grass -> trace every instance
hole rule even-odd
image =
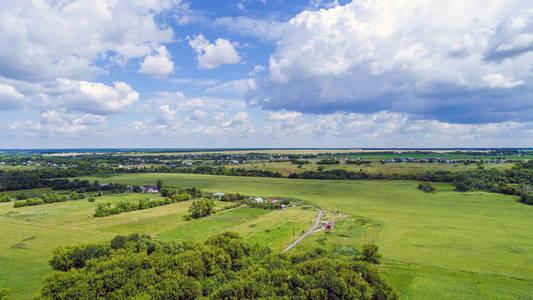
[[[11,288],[13,299],[31,299],[39,289],[44,277],[52,271],[48,264],[53,250],[59,246],[107,240],[118,234],[126,234],[135,232],[146,233],[165,239],[204,238],[209,234],[225,230],[237,231],[246,236],[247,241],[254,242],[259,241],[269,243],[274,249],[279,249],[293,241],[292,230],[293,224],[296,231],[308,226],[306,217],[316,214],[312,211],[296,208],[283,211],[242,208],[226,210],[204,219],[187,221],[183,218],[188,214],[189,202],[183,202],[101,218],[92,217],[97,204],[101,202],[136,201],[140,198],[158,198],[160,195],[142,195],[134,193],[112,194],[97,198],[96,202],[91,203],[84,199],[29,207],[13,208],[13,202],[0,204],[0,226],[2,230],[0,237],[0,286]],[[218,210],[232,203],[215,201],[215,206]],[[276,231],[277,235],[262,235],[269,226]],[[263,231],[256,233],[256,229]]]
[[[100,181],[134,184],[153,184],[160,178],[166,184],[187,187],[196,186],[210,192],[234,192],[261,197],[294,198],[318,204],[326,211],[324,219],[335,220],[335,230],[311,235],[291,251],[304,251],[321,246],[335,256],[351,259],[363,243],[371,241],[377,243],[384,258],[381,268],[384,274],[404,299],[529,299],[533,294],[533,234],[530,223],[533,216],[533,207],[517,202],[517,197],[481,192],[458,193],[448,184],[434,184],[437,193],[425,193],[417,189],[417,182],[405,181],[333,181],[217,176],[186,174],[119,174]],[[189,203],[185,202],[101,218],[91,217],[98,202],[135,201],[145,195],[131,194],[107,195],[91,204],[87,199],[13,209],[13,203],[0,203],[0,267],[0,285],[12,289],[14,299],[30,299],[38,290],[44,276],[51,271],[48,262],[54,249],[58,246],[109,239],[115,235],[136,232],[148,233],[162,239],[204,239],[210,234],[226,230],[238,231],[246,241],[264,243],[279,252],[311,224],[317,212],[301,205],[284,211],[240,208],[225,211],[206,218],[189,221],[184,220]],[[229,203],[215,202],[219,209]]]
[[[330,181],[218,176],[183,174],[123,174],[107,179],[113,182],[132,183],[154,183],[159,177],[164,183],[182,186],[195,186],[213,191],[232,192],[262,196],[294,197],[313,202],[330,211],[326,218],[333,217],[331,211],[337,211],[348,216],[339,220],[334,232],[314,234],[296,247],[294,251],[301,251],[321,245],[339,256],[358,248],[364,242],[372,241],[377,243],[384,257],[386,274],[405,298],[465,298],[473,296],[488,298],[527,298],[533,295],[533,234],[530,224],[533,214],[533,207],[519,203],[517,197],[481,192],[458,193],[448,184],[434,184],[438,192],[428,194],[417,189],[417,182],[405,181]],[[409,283],[398,279],[404,275],[415,276],[420,280]],[[487,288],[493,282],[497,288]],[[476,280],[484,284],[475,285]]]
[[[477,164],[471,164],[467,165],[461,164],[448,164],[416,163],[390,163],[382,164],[378,162],[374,162],[369,165],[360,165],[346,164],[342,161],[340,164],[326,165],[316,165],[316,159],[312,159],[310,164],[303,165],[299,168],[290,162],[256,162],[227,167],[235,167],[258,170],[268,170],[274,172],[278,172],[285,177],[292,173],[301,173],[307,171],[317,171],[320,166],[325,170],[342,169],[357,172],[361,169],[371,175],[376,175],[380,174],[391,176],[395,174],[401,175],[414,174],[429,171],[435,171],[439,170],[452,172],[472,170],[477,168]],[[495,164],[483,165],[487,169],[509,169],[513,164],[509,163]]]

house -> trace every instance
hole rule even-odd
[[[334,225],[334,221],[321,221],[323,225],[322,229],[326,229],[330,230],[333,229]]]
[[[226,194],[224,193],[218,192],[220,193],[216,193],[212,194],[213,196],[218,197],[222,197]]]
[[[157,193],[158,191],[158,190],[157,186],[140,186],[141,192],[142,193]]]
[[[252,201],[259,203],[263,203],[264,201],[264,199],[262,198],[256,198]]]
[[[269,201],[272,203],[279,203],[279,201],[275,198],[269,198]]]
[[[329,222],[325,223],[325,229],[329,229],[329,230],[333,229],[334,226],[334,222],[332,221],[327,221]]]
[[[283,203],[280,207],[281,211],[282,210],[286,209],[286,205],[283,205]]]

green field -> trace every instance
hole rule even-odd
[[[385,259],[380,269],[404,299],[531,299],[533,295],[533,233],[531,226],[533,207],[517,202],[517,197],[481,192],[458,193],[449,184],[435,184],[438,192],[429,194],[418,191],[416,182],[404,181],[330,181],[176,174],[123,174],[107,177],[87,177],[83,179],[132,184],[153,184],[159,177],[166,184],[185,187],[196,186],[210,192],[236,192],[254,196],[295,198],[318,204],[326,211],[325,220],[336,219],[334,231],[314,234],[290,251],[304,251],[320,246],[329,251],[332,255],[349,258],[364,242],[373,241],[377,243]],[[47,264],[53,249],[58,246],[108,239],[118,233],[145,232],[162,239],[204,239],[210,234],[227,230],[237,231],[248,241],[268,244],[278,252],[309,227],[317,212],[301,205],[284,211],[239,208],[225,211],[203,219],[184,221],[189,203],[184,202],[102,218],[91,218],[96,203],[78,200],[34,207],[12,208],[12,203],[0,203],[0,224],[3,230],[0,239],[0,285],[11,288],[16,299],[30,298],[38,289],[43,276],[51,271]],[[135,200],[142,196],[137,193],[104,197],[110,201]],[[218,208],[225,207],[226,203],[216,202]]]
[[[435,184],[438,193],[431,194],[423,193],[416,188],[417,182],[401,181],[328,181],[174,174],[126,174],[105,179],[113,182],[134,183],[152,183],[160,177],[166,185],[194,186],[213,191],[236,192],[261,196],[293,197],[313,202],[328,210],[346,214],[333,232],[314,235],[297,247],[295,252],[321,245],[342,256],[366,241],[377,241],[386,261],[382,269],[404,298],[447,298],[508,299],[517,298],[528,299],[533,296],[533,233],[531,226],[533,207],[519,203],[517,197],[481,192],[458,193],[454,191],[452,186],[447,184]],[[340,217],[330,213],[327,217]]]
[[[362,169],[366,173],[370,175],[376,175],[381,174],[389,176],[400,175],[410,175],[419,174],[424,172],[437,171],[448,171],[453,172],[473,170],[477,168],[477,164],[472,164],[466,165],[462,164],[424,163],[389,163],[383,164],[375,161],[368,165],[345,164],[342,160],[340,164],[318,165],[316,163],[317,159],[311,159],[309,164],[302,165],[301,167],[290,162],[254,162],[245,164],[241,164],[237,166],[230,165],[229,168],[234,167],[257,170],[266,170],[274,172],[278,172],[285,177],[292,173],[301,173],[307,171],[317,171],[320,166],[325,170],[343,169],[349,171],[358,172]],[[501,164],[485,164],[484,169],[507,169],[512,167],[513,163],[503,163]]]
[[[188,214],[189,202],[183,202],[101,218],[92,217],[98,202],[136,201],[149,196],[133,193],[98,197],[96,203],[90,203],[86,199],[18,208],[13,208],[13,203],[0,203],[0,224],[2,231],[0,238],[0,286],[10,287],[14,299],[31,299],[38,290],[45,275],[52,271],[48,264],[54,249],[62,245],[70,245],[111,239],[117,234],[126,234],[136,232],[147,233],[163,239],[199,239],[206,238],[210,234],[227,230],[237,231],[245,235],[247,241],[267,243],[275,249],[280,250],[294,240],[300,232],[310,226],[309,219],[315,216],[317,212],[296,207],[283,211],[245,208],[246,207],[222,211],[209,217],[197,220],[187,221],[183,218]],[[223,208],[231,203],[215,201],[216,209]],[[34,196],[45,190],[32,190],[25,193]],[[148,197],[155,198],[160,196],[153,195]],[[10,195],[17,194],[9,191]]]

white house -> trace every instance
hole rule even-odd
[[[219,193],[221,192],[217,193],[211,194],[216,197],[221,197],[225,195],[225,193]]]
[[[263,203],[264,201],[264,199],[262,198],[256,198],[252,201],[259,203]]]

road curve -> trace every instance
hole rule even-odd
[[[319,212],[318,214],[315,222],[311,228],[296,240],[286,248],[282,251],[282,253],[286,252],[293,248],[295,246],[307,236],[317,229],[317,228],[320,224],[321,219],[323,214],[323,211],[319,208],[318,207]]]

